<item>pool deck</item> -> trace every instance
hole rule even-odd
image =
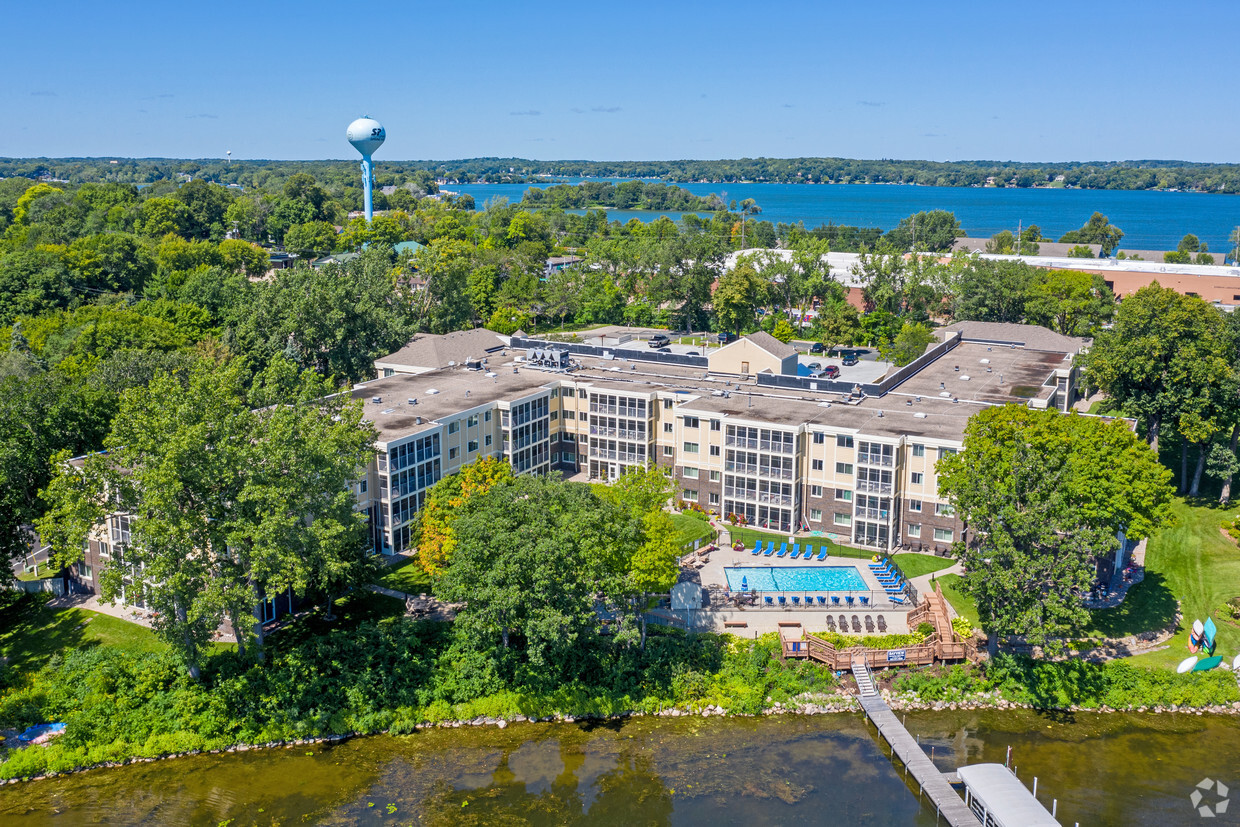
[[[830,557],[822,561],[817,561],[817,554],[810,562],[801,558],[791,559],[786,555],[782,559],[776,556],[752,555],[752,547],[737,552],[726,545],[709,555],[709,560],[699,572],[702,585],[711,588],[727,588],[726,568],[836,567],[850,566],[856,569],[864,582],[867,590],[883,593],[884,589],[868,567],[866,559],[839,557]],[[790,590],[789,595],[800,592]]]

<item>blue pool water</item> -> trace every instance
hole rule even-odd
[[[830,591],[864,591],[870,589],[855,566],[812,567],[808,566],[724,568],[730,591],[737,592],[742,591],[742,579],[745,579],[748,591],[766,592],[787,591],[819,592]]]

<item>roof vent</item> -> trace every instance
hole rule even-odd
[[[417,399],[415,398],[408,398],[407,403],[411,406],[415,406],[417,403]]]
[[[915,401],[919,403],[922,401],[921,398],[921,396],[915,396]]]
[[[966,374],[967,375],[963,375],[960,377],[961,381],[970,381],[970,376]]]
[[[906,400],[906,406],[912,407],[911,406],[913,405],[913,401],[911,400]]]
[[[465,392],[465,397],[468,398],[470,397],[470,393],[471,393],[470,389],[466,389]]]
[[[955,404],[959,402],[959,401],[958,397],[953,397],[952,400],[953,404]]]
[[[879,409],[877,416],[881,419],[884,415],[883,409]]]
[[[438,389],[432,388],[431,388],[426,391],[427,395],[435,395],[439,393]]]
[[[492,378],[493,379],[497,377],[497,374],[489,371],[483,375],[488,378]]]
[[[927,414],[924,412],[916,412],[913,414],[915,418],[923,419],[927,417]]]
[[[520,373],[519,372],[519,368],[518,367],[514,365],[513,369],[513,373],[516,374]]]
[[[371,401],[375,404],[380,404],[382,401],[382,397],[380,396],[374,396]]]
[[[415,419],[415,424],[417,425],[421,425],[423,424],[423,420],[421,416],[416,416]]]
[[[455,360],[449,360],[447,364],[448,367],[453,367],[457,364]]]

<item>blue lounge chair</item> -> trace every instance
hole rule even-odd
[[[872,573],[880,577],[897,573],[899,571],[893,566],[887,566],[879,569],[872,569]]]
[[[803,559],[810,560],[813,556],[813,546],[809,544],[806,544],[803,549]]]
[[[872,569],[879,569],[885,567],[890,561],[886,559],[878,561],[874,561],[872,560],[867,563],[868,567]]]
[[[885,591],[890,594],[895,593],[903,593],[905,589],[905,585],[902,581],[899,585],[895,586],[886,586]]]
[[[773,597],[768,595],[764,599],[766,604],[773,605],[774,601]]]
[[[889,599],[894,603],[902,605],[906,603],[904,596],[893,594],[889,595]]]
[[[876,579],[882,584],[899,582],[903,577],[898,573],[893,573],[890,575],[878,576]]]
[[[817,596],[817,601],[819,605],[826,605],[827,601],[826,597],[822,595]]]
[[[831,601],[833,605],[840,605],[840,597],[837,595],[831,595]]]
[[[767,541],[764,553],[764,556],[771,556],[774,552],[774,545],[773,541]]]
[[[788,549],[786,542],[781,542],[779,550],[776,556],[782,558],[786,556]]]
[[[864,606],[869,605],[869,598],[866,596],[859,596],[860,604]]]
[[[851,595],[845,596],[846,605],[853,606],[855,602],[855,598]]]
[[[800,600],[799,596],[792,596],[791,599],[793,605],[800,605]]]
[[[786,605],[787,603],[786,597],[782,595],[778,596],[778,603],[781,605]]]
[[[821,550],[818,556],[819,561],[825,560],[829,554],[829,546],[825,545],[821,547]]]
[[[797,559],[800,554],[800,546],[798,543],[794,543],[791,550],[790,559]]]
[[[873,572],[878,579],[893,579],[901,576],[901,572],[897,569],[891,569],[878,572]]]
[[[752,555],[759,555],[762,550],[762,543],[759,539],[759,541],[755,541],[755,545],[752,551]]]

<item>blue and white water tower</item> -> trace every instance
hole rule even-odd
[[[361,168],[363,177],[364,202],[365,221],[370,222],[373,216],[372,190],[373,186],[373,172],[372,155],[385,141],[386,135],[384,127],[376,120],[367,116],[354,120],[349,126],[346,133],[347,140],[362,154]]]

